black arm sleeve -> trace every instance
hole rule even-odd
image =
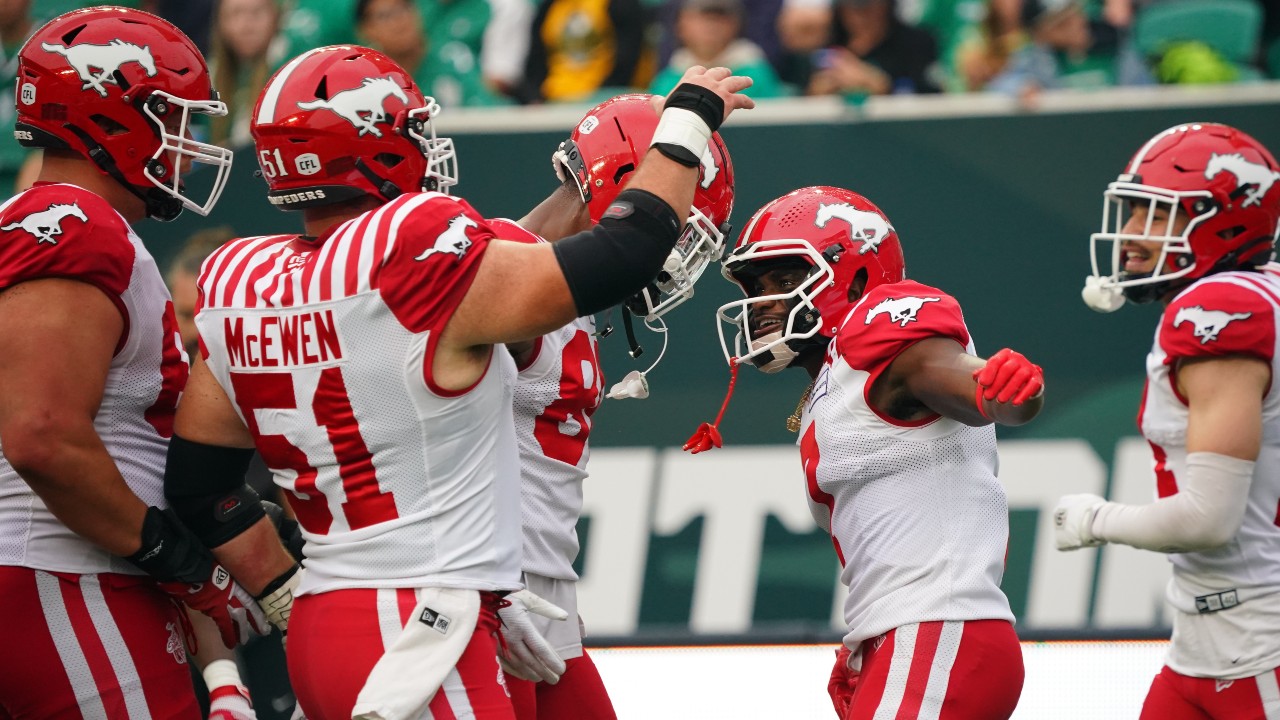
[[[207,445],[189,441],[175,434],[170,442],[164,478],[165,495],[176,516],[209,548],[217,547],[246,530],[264,516],[258,494],[245,483],[245,475],[255,450]]]
[[[619,194],[597,225],[591,229],[554,243],[552,247],[570,290],[579,316],[592,314],[613,306],[641,290],[656,277],[677,241],[681,227],[675,211],[661,199],[647,191],[628,189]]]

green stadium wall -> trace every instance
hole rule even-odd
[[[1123,549],[1057,555],[1043,523],[1060,493],[1092,491],[1140,502],[1150,497],[1148,464],[1134,424],[1144,366],[1159,308],[1131,306],[1107,316],[1085,308],[1078,293],[1089,268],[1089,234],[1099,228],[1103,190],[1143,141],[1168,126],[1195,120],[1224,122],[1244,129],[1272,148],[1280,148],[1280,102],[1208,106],[872,121],[856,115],[844,122],[728,126],[723,133],[734,159],[738,196],[731,222],[740,229],[762,203],[802,185],[827,184],[853,189],[877,203],[891,219],[904,243],[909,277],[942,288],[960,300],[980,355],[1011,345],[1044,366],[1048,401],[1040,418],[1025,428],[1001,430],[1003,481],[1010,494],[1012,534],[1005,585],[1024,628],[1150,627],[1164,624],[1159,591],[1168,571],[1162,558]],[[697,296],[670,317],[670,346],[661,365],[649,375],[652,395],[646,400],[607,401],[594,417],[592,474],[583,524],[583,615],[597,633],[781,631],[831,633],[836,566],[829,540],[807,520],[792,436],[783,427],[807,381],[799,372],[770,377],[744,371],[722,427],[727,450],[689,459],[674,452],[699,423],[715,416],[729,378],[715,329],[715,309],[737,291],[711,272],[698,288]],[[548,156],[568,131],[450,132],[459,151],[460,194],[485,216],[519,217],[555,187]],[[222,200],[209,219],[187,214],[171,224],[146,223],[138,230],[162,266],[192,231],[227,224],[242,235],[297,231],[301,218],[270,207],[250,149],[240,152]],[[601,342],[607,384],[649,364],[662,346],[660,336],[639,330],[645,353],[633,361],[620,330]]]

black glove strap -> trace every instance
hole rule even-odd
[[[169,511],[163,511],[155,507],[149,507],[142,526],[140,550],[125,559],[162,583],[175,581],[193,584],[209,582],[215,565],[214,557],[187,528]]]

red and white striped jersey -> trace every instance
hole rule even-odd
[[[188,375],[187,359],[180,341],[172,301],[155,262],[123,217],[103,198],[79,187],[65,184],[40,184],[0,205],[0,290],[41,278],[69,278],[98,287],[116,306],[124,319],[124,330],[112,359],[94,426],[129,488],[146,504],[164,508],[163,473],[176,404]],[[133,565],[102,550],[61,524],[3,456],[0,448],[0,564],[82,574],[106,572],[140,574]]]
[[[956,300],[939,290],[912,281],[876,286],[850,311],[832,343],[804,410],[800,446],[810,509],[819,526],[829,531],[842,566],[842,581],[850,587],[843,611],[849,630],[844,643],[850,647],[911,622],[1014,619],[1000,586],[1008,537],[1008,511],[1005,493],[997,479],[996,434],[991,426],[974,427],[940,416],[907,423],[890,419],[868,403],[869,388],[903,350],[928,337],[951,338],[974,353],[973,344]]]
[[[492,235],[486,221],[462,200],[437,193],[412,193],[338,226],[316,241],[289,235],[247,238],[227,244],[205,261],[199,281],[200,303],[196,320],[208,365],[239,411],[278,484],[287,490],[307,542],[303,594],[342,588],[445,586],[489,590],[520,588],[519,472],[511,409],[515,362],[499,348],[482,378],[465,391],[448,392],[433,382],[432,365],[437,339],[472,283]]]
[[[536,339],[532,357],[519,369],[514,397],[515,427],[520,449],[524,571],[556,579],[578,580],[572,566],[580,549],[576,529],[583,502],[583,482],[587,477],[591,417],[603,399],[603,384],[593,316],[578,318],[564,327]],[[543,242],[540,238],[509,221],[493,221],[493,227],[499,238],[521,242]]]
[[[1174,572],[1166,593],[1171,604],[1183,613],[1200,616],[1201,624],[1224,624],[1211,647],[1200,647],[1196,653],[1180,653],[1177,619],[1170,665],[1179,672],[1196,676],[1245,677],[1280,666],[1280,645],[1271,642],[1265,654],[1251,652],[1258,644],[1244,638],[1273,635],[1275,618],[1280,614],[1280,392],[1273,381],[1262,402],[1262,447],[1255,466],[1242,527],[1229,544],[1207,551],[1169,554]],[[1157,497],[1166,497],[1178,493],[1179,479],[1185,471],[1188,406],[1177,390],[1176,373],[1178,359],[1247,355],[1271,364],[1273,378],[1280,377],[1280,266],[1271,264],[1261,272],[1223,272],[1200,279],[1177,295],[1165,308],[1147,359],[1147,382],[1139,418],[1140,429],[1153,449]],[[1260,625],[1252,628],[1226,628],[1251,618]],[[1237,604],[1245,611],[1208,612]],[[1245,647],[1237,648],[1230,638],[1238,638]],[[1240,657],[1253,661],[1248,668]]]

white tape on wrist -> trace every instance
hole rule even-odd
[[[227,686],[239,686],[243,685],[238,669],[234,661],[227,659],[220,659],[211,662],[203,669],[202,674],[206,687],[210,690]]]
[[[695,158],[702,158],[707,150],[712,131],[697,113],[690,110],[675,108],[668,108],[663,111],[650,146],[664,143],[686,148]]]

